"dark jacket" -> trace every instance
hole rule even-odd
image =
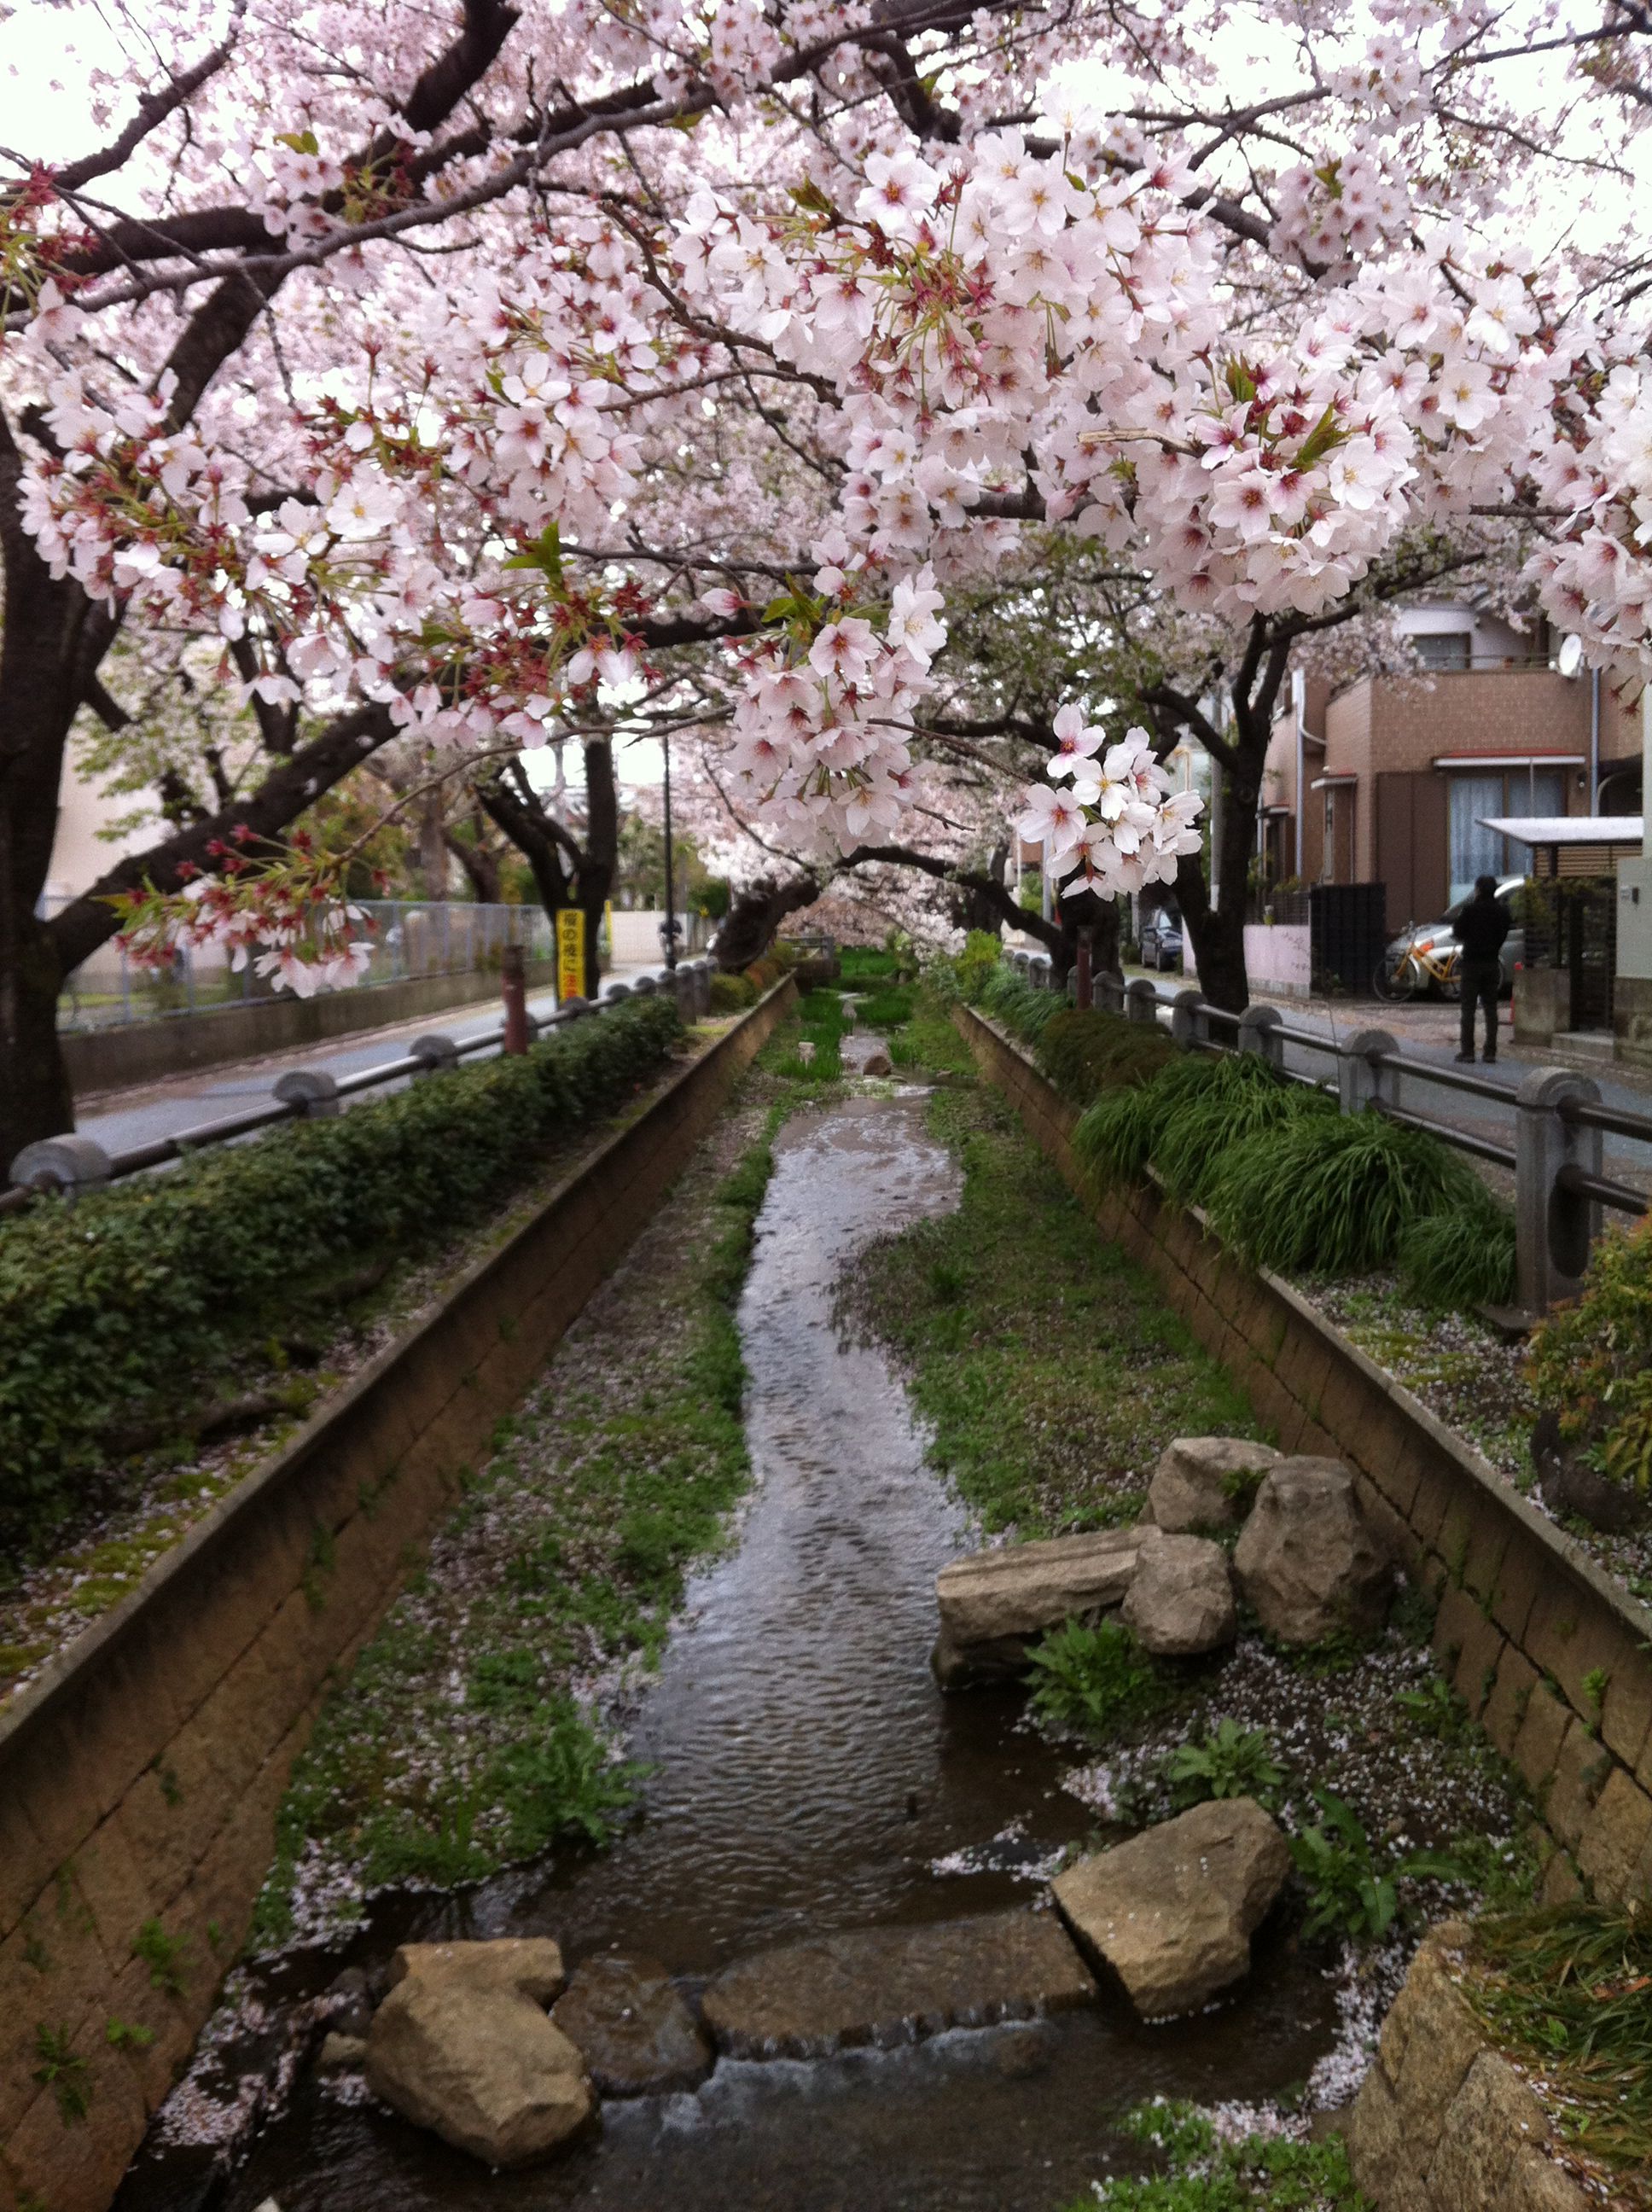
[[[1455,933],[1463,962],[1488,963],[1496,962],[1511,926],[1505,906],[1495,895],[1488,897],[1478,894],[1467,903],[1455,924]]]

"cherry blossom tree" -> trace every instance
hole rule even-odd
[[[1044,837],[1069,903],[1174,878],[1198,933],[1197,825],[1157,766],[1173,725],[1233,750],[1227,835],[1241,835],[1247,763],[1294,649],[1494,524],[1519,537],[1529,588],[1620,681],[1651,667],[1652,413],[1636,240],[1567,244],[1559,210],[1616,185],[1649,112],[1643,9],[1323,0],[1226,11],[1126,1],[566,0],[566,5],[311,0],[250,17],[234,0],[206,28],[169,0],[124,23],[131,70],[90,82],[109,142],[0,179],[0,543],[7,568],[0,719],[0,1149],[68,1120],[50,1021],[58,978],[120,920],[106,898],[152,885],[128,928],[216,937],[303,986],[361,966],[332,858],[278,843],[315,794],[393,742],[498,776],[510,752],[599,720],[717,730],[731,804],[757,833],[822,863],[912,852],[946,747],[953,608],[1024,574],[1042,532],[1090,545],[1219,639],[1233,714],[1218,723],[1167,672],[1121,727],[1118,697],[1071,696],[1049,712],[1048,772],[1011,811]],[[36,921],[64,738],[76,713],[124,713],[100,672],[122,631],[210,642],[268,764],[251,795],[161,841],[48,926]],[[1242,967],[1213,987],[1242,1003]]]

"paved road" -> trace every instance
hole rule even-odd
[[[488,1000],[428,1016],[412,1022],[338,1039],[309,1051],[289,1053],[216,1068],[95,1101],[78,1117],[77,1128],[112,1154],[230,1116],[270,1097],[276,1078],[290,1068],[323,1069],[338,1078],[404,1056],[417,1036],[440,1032],[461,1042],[499,1026],[502,1010]],[[555,1011],[555,994],[550,991],[529,995],[529,1010],[541,1017]],[[357,1098],[381,1098],[402,1086],[393,1082],[355,1095]],[[640,969],[622,967],[612,972],[621,981]]]
[[[1360,1030],[1382,1029],[1394,1036],[1405,1054],[1455,1072],[1458,1012],[1455,1006],[1385,1006],[1376,1005],[1327,1008],[1282,1000],[1276,1002],[1288,1028],[1333,1039],[1345,1039]],[[1401,1078],[1397,1103],[1401,1107],[1513,1146],[1512,1099],[1520,1084],[1534,1066],[1562,1065],[1560,1060],[1510,1043],[1505,1008],[1502,1012],[1498,1061],[1491,1067],[1477,1062],[1471,1073],[1509,1093],[1511,1105],[1472,1097],[1422,1079]],[[1564,1064],[1596,1083],[1604,1104],[1626,1111],[1652,1116],[1652,1096],[1605,1060],[1599,1066],[1569,1061]],[[1607,1134],[1605,1142],[1605,1171],[1639,1188],[1652,1190],[1652,1145]],[[1298,1043],[1287,1046],[1287,1066],[1321,1079],[1335,1072],[1330,1054]]]

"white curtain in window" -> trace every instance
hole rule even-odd
[[[1500,816],[1504,812],[1504,781],[1502,775],[1453,775],[1449,787],[1449,851],[1450,899],[1453,902],[1471,892],[1479,873],[1504,873],[1504,841],[1501,835],[1482,827],[1482,817]]]

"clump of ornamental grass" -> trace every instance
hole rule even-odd
[[[999,965],[981,988],[977,1003],[980,1010],[1025,1044],[1035,1044],[1048,1022],[1066,1007],[1066,1000],[1055,992],[1036,990],[1007,966]]]
[[[1320,1091],[1288,1081],[1259,1054],[1242,1053],[1215,1061],[1216,1077],[1175,1106],[1152,1144],[1150,1160],[1172,1196],[1184,1204],[1202,1204],[1222,1164],[1234,1147],[1306,1118],[1336,1115],[1337,1103]]]
[[[1398,1249],[1399,1265],[1408,1288],[1424,1304],[1442,1310],[1471,1310],[1484,1304],[1512,1304],[1515,1296],[1515,1224],[1512,1212],[1478,1185],[1482,1195],[1458,1208],[1426,1217],[1414,1223],[1401,1237]]]
[[[1503,2046],[1534,2066],[1556,2094],[1559,2133],[1612,2178],[1614,2203],[1652,2209],[1652,1914],[1581,1902],[1484,1917],[1474,1926],[1463,1994]]]
[[[1036,1047],[1039,1066],[1065,1097],[1084,1104],[1105,1090],[1144,1084],[1177,1056],[1177,1048],[1161,1029],[1096,1008],[1080,1009],[1063,1006],[1046,1022]]]
[[[1179,1054],[1146,1084],[1103,1094],[1083,1115],[1073,1133],[1072,1149],[1080,1164],[1090,1176],[1102,1182],[1133,1181],[1144,1175],[1160,1133],[1173,1116],[1196,1098],[1224,1083],[1227,1060],[1193,1054]]]
[[[1207,1205],[1218,1235],[1254,1262],[1280,1272],[1333,1276],[1367,1273],[1393,1263],[1403,1237],[1424,1218],[1473,1206],[1481,1187],[1471,1169],[1435,1137],[1370,1112],[1347,1116],[1327,1112],[1302,1115],[1231,1148],[1216,1165],[1207,1182]]]

